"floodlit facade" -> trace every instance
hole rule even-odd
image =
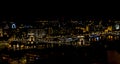
[[[81,45],[85,45],[85,41],[84,36],[78,36],[79,39],[78,44]]]
[[[3,37],[3,30],[4,29],[0,28],[0,37]]]

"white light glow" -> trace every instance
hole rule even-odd
[[[16,24],[12,24],[12,28],[15,29],[16,28]]]
[[[120,28],[118,24],[116,24],[115,27],[117,29],[119,29]]]

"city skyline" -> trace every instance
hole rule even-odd
[[[52,21],[57,21],[55,20],[64,21],[68,21],[72,20],[81,21],[90,21],[88,20],[97,21],[101,21],[101,20],[106,22],[106,21],[110,20],[115,21],[119,21],[120,19],[120,17],[118,16],[101,16],[87,15],[89,16],[85,15],[87,16],[83,15],[85,16],[79,15],[73,15],[75,16],[70,15],[69,17],[69,15],[63,16],[65,15],[61,16],[57,16],[53,15],[54,16],[50,15],[52,16],[48,15],[49,16],[45,15],[47,16],[37,16],[33,15],[35,16],[30,15],[29,17],[29,15],[27,16],[21,15],[23,16],[4,16],[0,17],[0,21],[9,21],[22,22],[33,22],[41,20]]]

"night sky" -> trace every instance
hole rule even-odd
[[[3,21],[8,21],[21,22],[32,22],[42,20],[47,20],[52,21],[56,20],[63,21],[68,21],[72,19],[73,20],[79,20],[77,21],[81,20],[85,21],[86,20],[93,20],[97,21],[104,20],[102,21],[115,20],[120,20],[120,16],[101,16],[97,15],[99,16],[95,15],[97,16],[89,15],[60,15],[62,16],[58,15],[59,16],[55,15],[52,15],[54,16],[50,15],[38,16],[33,15],[35,16],[31,15],[27,15],[29,16],[4,16],[0,17],[0,20]]]

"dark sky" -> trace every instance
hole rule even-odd
[[[83,2],[78,2],[73,4],[73,2],[68,4],[68,2],[64,3],[64,4],[59,2],[55,3],[56,2],[51,3],[51,2],[46,3],[46,0],[43,4],[38,2],[39,3],[30,4],[32,3],[27,4],[25,3],[26,5],[16,3],[15,5],[10,5],[13,3],[9,3],[11,4],[2,8],[1,9],[2,17],[0,17],[1,22],[2,20],[15,21],[28,21],[43,20],[52,20],[61,19],[65,18],[66,20],[68,19],[72,19],[70,18],[77,20],[75,19],[80,20],[78,19],[83,20],[91,20],[95,19],[99,20],[100,19],[105,20],[109,19],[116,20],[120,20],[120,14],[118,9],[119,9],[119,5],[117,5],[114,7],[112,6],[114,5],[109,3],[109,6],[107,3],[103,2],[101,3],[97,1],[97,3],[91,1],[91,4],[90,2],[86,2],[82,3]],[[116,7],[118,6],[118,8],[115,8]],[[57,4],[60,3],[60,5]],[[12,16],[12,20],[11,18]]]
[[[31,21],[44,20],[62,20],[60,21],[64,20],[68,20],[72,19],[77,20],[110,20],[108,19],[113,20],[120,20],[120,16],[99,16],[95,15],[97,16],[89,15],[83,15],[85,16],[81,15],[66,15],[56,16],[58,15],[54,16],[50,15],[46,16],[48,15],[44,16],[34,16],[30,15],[32,16],[4,16],[0,17],[0,20],[3,21],[3,20],[10,21]]]

